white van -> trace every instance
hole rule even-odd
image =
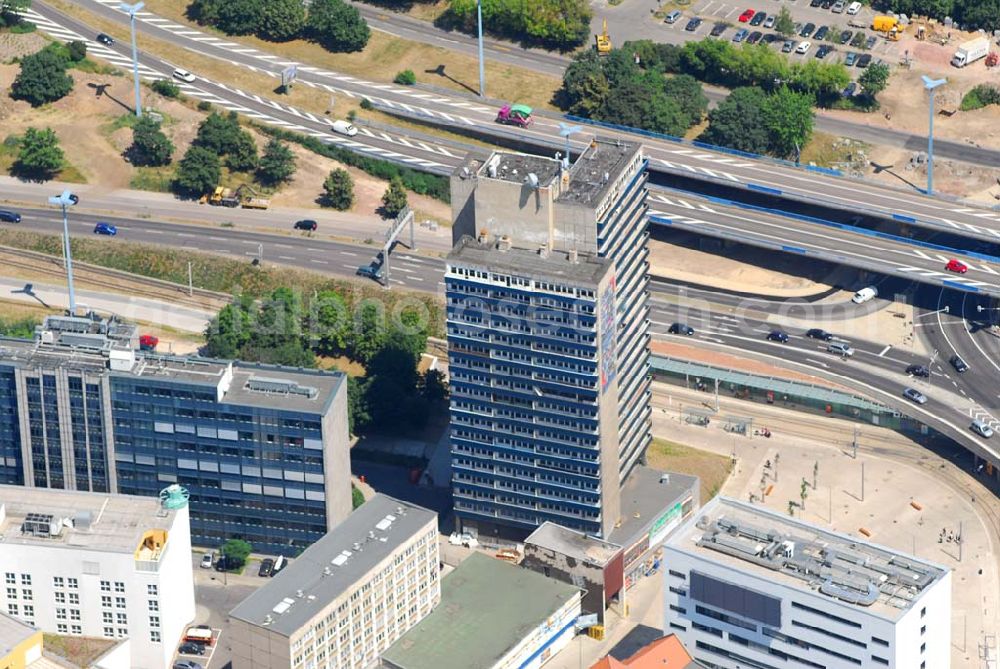
[[[358,132],[357,128],[348,121],[338,120],[333,122],[332,129],[337,133],[349,136],[355,136]]]
[[[856,292],[852,298],[852,302],[859,304],[867,302],[878,296],[878,290],[873,286],[868,286]]]
[[[862,2],[855,1],[850,4],[847,8],[846,13],[849,15],[856,15],[860,10],[862,6]]]
[[[677,22],[681,18],[682,14],[679,10],[672,10],[666,17],[665,22],[668,24],[673,24]]]

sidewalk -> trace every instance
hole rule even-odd
[[[292,224],[298,219],[312,219],[318,222],[318,237],[336,237],[360,241],[369,239],[382,240],[390,222],[377,216],[323,209],[272,207],[267,210],[217,207],[179,199],[170,194],[124,189],[108,189],[92,184],[70,184],[53,181],[42,184],[28,183],[3,175],[0,179],[0,202],[7,206],[20,205],[28,207],[47,206],[47,198],[68,188],[80,197],[80,203],[73,210],[86,213],[131,217],[219,227],[223,225],[244,231],[255,230],[293,232]],[[451,249],[451,228],[438,225],[433,231],[418,220],[415,226],[415,239],[418,250],[443,252]]]

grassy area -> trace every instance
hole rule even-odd
[[[248,262],[180,249],[173,249],[116,240],[113,244],[103,240],[76,238],[71,241],[75,260],[178,283],[187,283],[188,263],[191,262],[193,286],[224,293],[240,293],[259,298],[280,287],[287,287],[305,294],[311,294],[315,291],[333,290],[342,294],[350,309],[368,299],[384,305],[386,314],[393,314],[404,308],[416,308],[427,311],[429,336],[443,336],[442,304],[432,295],[395,289],[387,291],[372,282],[336,279],[326,275],[265,263],[263,267],[254,267]],[[37,251],[57,256],[61,254],[61,237],[5,228],[0,230],[0,245]]]
[[[41,323],[42,319],[49,314],[58,313],[52,309],[47,309],[39,305],[26,304],[14,301],[0,300],[0,336],[27,338],[33,337],[35,326]]]
[[[13,166],[17,159],[19,151],[16,138],[9,136],[2,142],[0,142],[0,173],[9,175]],[[68,162],[64,161],[64,166],[53,178],[61,181],[73,183],[87,183],[87,179],[80,170]]]
[[[851,160],[851,157],[861,151],[867,151],[869,147],[857,141],[852,141],[848,146],[842,138],[825,133],[815,132],[807,145],[803,148],[800,158],[800,163],[806,165],[811,163],[821,167],[833,167]]]
[[[152,167],[144,166],[142,167],[136,167],[133,175],[129,183],[129,187],[133,189],[156,192],[170,192],[171,183],[174,175],[174,170],[173,166]]]
[[[45,650],[67,659],[75,666],[88,667],[102,655],[116,644],[116,640],[63,636],[45,633],[43,637],[43,643]]]
[[[232,36],[227,39],[274,53],[279,53],[282,57],[377,81],[390,82],[397,72],[410,68],[417,74],[417,81],[458,91],[473,92],[478,89],[478,63],[474,57],[372,30],[371,40],[365,50],[359,53],[341,54],[330,53],[318,45],[304,40],[294,40],[279,44],[269,43],[254,37]],[[501,63],[487,63],[486,71],[489,93],[493,97],[524,103],[541,108],[551,108],[550,100],[561,83],[558,79],[525,69],[507,66]],[[180,23],[192,24],[184,15],[186,3],[175,0],[148,0],[147,10]],[[207,32],[214,32],[208,27],[199,27]],[[192,71],[200,72],[192,65]],[[185,50],[185,54],[194,55]]]
[[[655,469],[698,476],[700,479],[701,501],[702,505],[719,493],[732,469],[732,463],[730,458],[655,437],[647,451],[647,463]]]

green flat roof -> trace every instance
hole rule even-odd
[[[492,667],[531,632],[543,623],[580,592],[578,588],[546,577],[540,574],[479,553],[474,553],[443,579],[441,602],[429,615],[395,642],[382,656],[383,661],[400,669],[486,669]]]
[[[530,106],[522,104],[515,104],[511,106],[511,111],[514,112],[522,113],[526,115],[530,115],[533,110]]]

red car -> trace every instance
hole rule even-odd
[[[968,266],[956,259],[950,259],[946,265],[945,269],[952,272],[963,274],[968,271]]]
[[[738,18],[739,22],[745,23],[749,22],[754,15],[756,10],[750,9],[746,9]]]

